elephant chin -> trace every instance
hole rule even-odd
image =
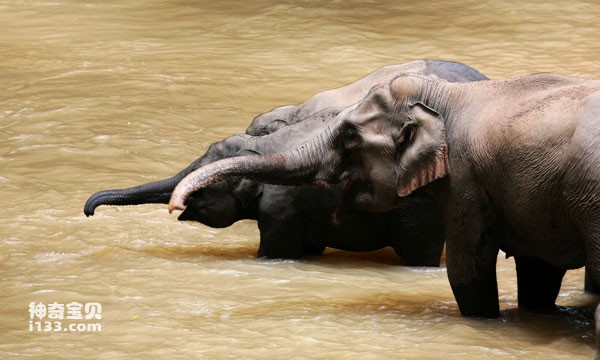
[[[393,197],[388,198],[381,201],[376,195],[367,193],[359,193],[353,200],[352,209],[361,211],[374,212],[386,212],[397,208],[399,204],[399,200],[395,194],[393,194]]]
[[[192,221],[199,222],[207,226],[214,228],[225,228],[230,226],[239,219],[232,216],[227,212],[216,210],[209,207],[198,207],[193,203],[187,206],[185,210],[178,216],[178,221]]]
[[[375,187],[369,183],[361,183],[357,182],[351,183],[346,183],[342,180],[342,192],[333,217],[333,223],[339,225],[343,223],[348,214],[354,211],[379,212],[386,212],[394,209],[399,205],[399,200],[394,192],[391,196],[384,197],[382,202],[381,196],[378,197],[375,191]]]

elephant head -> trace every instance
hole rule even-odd
[[[349,107],[354,109],[374,85],[386,83],[400,74],[414,73],[455,82],[465,82],[487,80],[486,76],[463,64],[438,60],[421,60],[408,63],[385,66],[350,84],[339,88],[320,92],[301,104],[289,106],[282,106],[256,117],[248,129],[246,135],[240,134],[214,144],[205,155],[171,178],[126,189],[102,191],[93,195],[87,202],[84,210],[86,215],[93,215],[95,208],[100,205],[129,205],[149,203],[167,203],[176,184],[191,172],[214,161],[238,156],[254,151],[264,154],[272,154],[297,147],[329,124],[333,124],[327,136],[315,139],[314,143],[320,141],[331,148],[308,145],[304,149],[289,153],[295,159],[300,152],[314,151],[313,157],[318,157],[323,167],[318,178],[312,179],[318,183],[342,181],[331,174],[327,174],[326,168],[353,164],[348,159],[355,160],[355,171],[361,167],[357,163],[363,155],[369,162],[370,169],[364,169],[344,178],[346,193],[356,197],[357,208],[368,209],[384,208],[383,204],[367,204],[375,200],[368,197],[377,195],[377,201],[392,200],[390,196],[383,196],[383,188],[375,186],[367,180],[367,172],[374,176],[381,175],[387,167],[373,165],[373,161],[385,163],[384,158],[377,156],[378,150],[369,144],[369,140],[376,140],[377,136],[368,135],[369,126],[358,124],[360,119],[355,119],[356,126],[349,126],[353,121],[351,117],[366,109],[358,110],[341,124],[335,125],[334,117],[340,111]],[[209,189],[187,194],[186,211],[180,216],[180,220],[195,220],[214,227],[225,227],[240,219],[256,219],[256,210],[262,189],[262,185],[248,181],[231,179],[226,182],[216,182]],[[365,140],[353,151],[351,138],[354,130],[359,129],[358,125],[365,126]],[[276,176],[267,176],[265,182],[304,183],[294,169],[289,180],[275,180]],[[415,114],[420,110],[426,114],[429,110],[416,103]],[[405,191],[417,185],[415,180],[404,185]],[[423,182],[427,176],[434,176],[442,170],[435,168],[433,174],[422,174]],[[350,205],[350,201],[344,201],[340,210]],[[219,162],[211,167],[216,168],[224,164]],[[371,105],[361,103],[362,108],[367,108]],[[377,97],[372,90],[371,98]],[[346,169],[345,174],[353,173]],[[336,142],[331,142],[335,136]],[[355,181],[350,185],[350,179]],[[300,163],[304,167],[309,165]]]
[[[488,78],[473,68],[457,62],[427,59],[380,67],[364,77],[344,86],[320,92],[316,94],[299,104],[282,106],[276,108],[266,113],[256,116],[246,132],[250,135],[260,136],[272,133],[286,126],[294,124],[323,109],[331,107],[348,107],[362,100],[370,89],[377,84],[381,84],[389,81],[400,74],[420,74],[433,78],[442,79],[452,82],[467,82],[488,80]]]
[[[222,159],[232,158],[249,154],[274,153],[290,147],[299,146],[303,141],[319,131],[340,112],[342,108],[328,108],[314,114],[301,122],[288,126],[274,133],[258,137],[245,134],[234,135],[211,145],[206,153],[177,174],[169,178],[124,189],[106,190],[95,193],[87,201],[84,207],[84,213],[88,216],[94,215],[95,209],[101,205],[134,205],[152,203],[167,203],[174,188],[186,175],[199,168]],[[259,204],[263,190],[263,184],[251,180],[236,178],[213,183],[210,187],[196,192],[189,197],[186,210],[179,216],[179,220],[188,220],[200,222],[211,227],[220,228],[227,227],[241,219],[258,219]]]
[[[293,105],[286,105],[275,108],[268,112],[259,115],[255,117],[246,132],[247,134],[255,136],[262,136],[270,134],[281,128],[296,122],[295,115],[299,106]]]
[[[253,155],[221,160],[203,167],[191,173],[176,186],[169,203],[169,211],[185,209],[186,198],[196,191],[217,181],[231,177],[242,177],[268,183],[288,185],[342,183],[345,194],[342,208],[371,211],[386,211],[397,207],[401,198],[449,173],[448,154],[444,121],[440,114],[430,104],[443,105],[437,88],[429,87],[432,80],[426,77],[415,75],[401,75],[390,82],[375,86],[362,101],[344,110],[332,121],[332,125],[304,145],[291,151],[262,155]]]
[[[227,227],[239,220],[256,218],[257,208],[255,199],[259,196],[262,190],[262,184],[246,180],[235,179],[221,182],[214,184],[208,189],[196,192],[187,202],[188,208],[179,216],[179,220],[188,220],[197,221],[212,227],[219,228]],[[243,135],[234,135],[210,146],[206,153],[177,174],[169,178],[124,189],[104,190],[93,194],[87,201],[84,207],[85,216],[93,216],[97,207],[101,205],[134,205],[152,203],[167,203],[176,184],[189,173],[205,165],[218,160],[247,154],[256,153],[251,149],[246,148],[247,136]]]

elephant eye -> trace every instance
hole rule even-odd
[[[360,135],[358,130],[354,127],[349,127],[344,131],[343,136],[344,147],[352,149],[351,148],[355,147],[359,144],[360,140]]]

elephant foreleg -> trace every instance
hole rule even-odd
[[[461,203],[460,206],[449,206],[445,214],[455,214],[450,219],[446,219],[447,240],[446,245],[446,259],[448,276],[450,284],[462,315],[470,317],[487,318],[494,318],[499,316],[499,305],[496,272],[496,262],[499,250],[497,239],[487,221],[486,207],[468,202],[468,204]]]
[[[455,281],[451,281],[451,287],[460,310],[463,316],[479,318],[495,318],[499,317],[499,306],[497,284],[496,277],[489,274],[486,276],[480,276],[462,283],[458,283]]]
[[[600,360],[600,304],[596,307],[594,319],[595,317],[595,326],[596,342],[596,346],[597,350],[596,351],[595,360]]]
[[[595,294],[600,294],[600,286],[595,280],[589,268],[586,265],[585,270],[585,275],[584,290],[587,292]]]
[[[535,309],[543,309],[554,308],[556,299],[560,290],[563,277],[566,271],[555,267],[547,262],[537,257],[519,256],[515,256],[518,290],[518,305],[520,308]]]
[[[301,221],[297,219],[286,219],[278,218],[264,211],[259,214],[258,224],[260,231],[260,243],[258,251],[258,257],[285,259],[299,259],[305,255],[305,241],[307,237],[306,225]]]
[[[313,256],[317,255],[321,255],[324,251],[326,247],[324,244],[316,245],[318,244],[305,243],[304,246],[304,253],[307,255],[313,255]]]
[[[445,239],[444,223],[437,202],[428,198],[422,198],[412,197],[406,199],[402,205],[395,211],[388,214],[393,224],[390,226],[392,233],[390,244],[395,251],[404,261],[407,266],[424,266],[439,267]]]

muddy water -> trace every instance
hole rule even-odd
[[[218,231],[198,224],[179,223],[161,206],[98,209],[96,217],[84,218],[82,204],[92,192],[109,187],[122,187],[170,176],[206,150],[210,143],[243,131],[255,115],[279,105],[299,102],[317,91],[343,85],[380,66],[424,58],[440,58],[464,62],[495,78],[544,71],[595,77],[598,73],[600,7],[589,2],[533,1],[446,1],[441,5],[398,2],[235,1],[0,1],[0,336],[0,358],[23,356],[54,358],[294,358],[517,359],[584,359],[593,357],[592,308],[597,299],[582,292],[582,270],[568,272],[560,296],[562,316],[534,315],[517,311],[514,262],[498,257],[502,318],[480,322],[460,317],[443,269],[403,268],[392,253],[352,254],[336,251],[301,261],[255,260],[259,234],[253,221],[242,222]],[[101,319],[79,319],[82,324],[100,323],[101,332],[41,331],[29,328],[29,304],[101,303]]]

